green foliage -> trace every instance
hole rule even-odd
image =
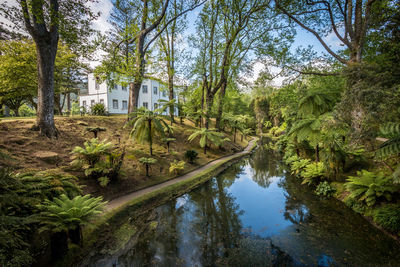
[[[304,159],[298,158],[298,160],[293,161],[291,164],[291,168],[292,174],[296,175],[300,175],[307,165],[310,164],[311,161],[308,159]]]
[[[198,158],[198,152],[194,150],[187,150],[184,155],[184,156],[188,161],[190,163],[194,163],[197,158]]]
[[[184,170],[185,162],[186,161],[181,161],[173,160],[175,161],[170,163],[169,172],[172,173],[174,172],[177,176],[178,175],[180,171]]]
[[[398,123],[388,123],[380,127],[381,135],[390,139],[382,144],[377,151],[376,154],[377,157],[385,158],[391,156],[395,155],[396,156],[400,154],[400,124]]]
[[[91,107],[91,114],[97,116],[105,116],[106,114],[106,110],[104,104],[100,103],[97,103]]]
[[[350,197],[355,199],[361,202],[365,202],[369,206],[373,206],[379,198],[384,197],[386,200],[391,201],[393,193],[399,189],[392,183],[392,178],[387,176],[383,172],[376,173],[370,172],[363,170],[356,173],[359,176],[349,176],[345,185],[346,189],[350,192]]]
[[[91,224],[93,218],[101,213],[106,203],[102,201],[102,197],[98,197],[94,198],[89,195],[81,196],[77,196],[72,199],[68,198],[65,194],[51,200],[45,200],[43,204],[39,205],[39,208],[43,211],[38,215],[37,219],[42,225],[41,230],[49,230],[53,232],[67,231],[76,229],[78,227]]]
[[[193,133],[187,138],[190,142],[197,138],[198,137],[200,137],[199,141],[199,145],[203,148],[204,148],[204,152],[206,155],[206,150],[208,145],[211,145],[211,143],[218,146],[222,145],[225,141],[229,141],[229,139],[224,137],[226,136],[222,133],[214,130],[203,128],[199,129],[193,130]]]
[[[111,142],[105,144],[105,140],[100,142],[98,139],[94,138],[89,141],[84,142],[84,147],[77,146],[71,151],[73,161],[71,163],[72,166],[82,167],[85,171],[89,169],[93,169],[97,163],[99,163],[103,156],[110,154],[113,146]]]
[[[122,151],[114,150],[111,142],[105,144],[105,141],[99,142],[97,138],[94,138],[84,143],[84,147],[75,147],[71,153],[73,161],[71,163],[72,166],[82,169],[87,177],[96,178],[99,182],[101,186],[105,186],[111,181],[117,179],[121,172],[121,168],[122,164],[125,154],[125,150]]]
[[[313,185],[314,185],[324,177],[326,176],[326,170],[325,166],[323,162],[312,162],[314,163],[307,164],[304,169],[301,173],[301,175],[303,178],[302,184]]]
[[[28,104],[24,104],[19,107],[19,116],[28,117],[34,116],[36,115],[36,111],[27,105]]]
[[[77,183],[77,179],[76,177],[58,170],[47,170],[45,171],[33,171],[22,173],[18,173],[15,177],[25,186],[17,190],[16,192],[30,198],[35,199],[39,201],[47,199],[52,199],[61,195],[62,194],[67,194],[70,198],[82,193],[80,188]]]
[[[392,232],[399,234],[400,232],[400,206],[398,205],[391,204],[381,207],[377,208],[374,212],[373,214],[373,218],[376,223],[380,225],[384,228],[389,230]]]
[[[151,111],[144,108],[141,108],[129,116],[133,117],[132,118],[127,125],[133,125],[130,135],[134,140],[140,143],[148,142],[149,144],[150,155],[153,155],[152,146],[153,140],[155,136],[159,136],[164,137],[166,132],[172,132],[172,129],[168,125],[160,114],[159,114],[162,110]]]
[[[361,214],[365,214],[365,213],[367,209],[363,202],[360,202],[355,199],[351,197],[346,197],[345,201],[344,202],[346,205],[347,206],[356,212]]]
[[[335,193],[336,189],[330,185],[327,181],[322,181],[324,182],[319,183],[315,190],[315,192],[317,195],[331,197]]]

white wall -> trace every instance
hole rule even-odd
[[[95,79],[94,74],[88,74],[88,95],[80,95],[79,100],[80,106],[84,106],[83,102],[86,101],[85,108],[90,112],[91,101],[94,100],[94,104],[99,103],[103,98],[105,107],[108,112],[112,114],[127,114],[127,110],[129,98],[129,88],[127,85],[126,90],[122,90],[122,86],[118,85],[111,89],[107,87],[106,82],[100,83],[96,91],[96,83]],[[154,104],[157,103],[159,107],[159,99],[168,100],[169,96],[168,88],[164,84],[160,83],[156,80],[144,79],[139,93],[138,107],[143,107],[145,102],[148,104],[148,109],[154,110]],[[118,103],[118,108],[114,108],[113,102],[115,99]],[[143,93],[143,85],[147,85],[147,93]],[[126,101],[126,109],[124,109],[123,105],[123,101]],[[157,87],[157,94],[154,94],[154,87]],[[178,110],[176,107],[175,111],[175,115],[178,115]],[[161,90],[165,90],[165,97],[163,94]],[[175,95],[175,99],[178,100],[177,93]],[[169,114],[168,111],[163,114]]]

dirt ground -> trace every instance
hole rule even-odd
[[[157,137],[153,146],[153,158],[157,158],[157,163],[150,169],[150,177],[144,176],[144,168],[137,160],[142,157],[149,157],[148,144],[136,144],[129,136],[130,128],[123,128],[126,121],[126,116],[96,117],[90,116],[78,117],[56,117],[56,126],[59,132],[59,139],[50,139],[41,136],[35,131],[30,130],[36,120],[32,119],[4,120],[0,121],[0,167],[12,167],[16,172],[22,172],[28,169],[41,170],[58,168],[76,175],[83,186],[84,192],[96,195],[102,195],[108,200],[136,190],[171,179],[177,175],[169,173],[169,164],[175,160],[184,160],[184,153],[191,148],[199,153],[199,157],[195,164],[186,163],[183,173],[188,172],[215,159],[241,150],[246,145],[247,141],[241,142],[238,133],[236,144],[228,141],[221,150],[214,146],[204,156],[203,149],[199,147],[198,140],[188,143],[187,138],[194,127],[190,121],[185,120],[183,125],[175,124],[173,136],[176,140],[169,145],[172,153],[168,154],[166,145]],[[83,146],[84,142],[93,138],[93,134],[84,130],[89,126],[106,127],[106,132],[100,132],[98,138],[112,143],[117,147],[126,146],[126,155],[122,168],[123,172],[119,180],[104,187],[100,186],[96,180],[85,178],[83,173],[72,171],[70,167],[71,157],[70,153],[75,146]]]

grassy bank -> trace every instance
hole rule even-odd
[[[89,193],[96,196],[100,195],[109,200],[122,195],[174,178],[177,174],[170,174],[169,167],[171,162],[185,160],[184,153],[188,150],[198,150],[198,158],[194,164],[186,163],[182,173],[187,173],[214,160],[241,150],[248,144],[246,140],[241,141],[238,134],[236,143],[230,142],[225,143],[222,150],[214,146],[208,150],[207,155],[203,154],[197,140],[191,143],[186,140],[191,133],[195,125],[186,119],[183,124],[173,124],[173,136],[176,140],[170,144],[171,153],[167,152],[166,144],[160,138],[156,139],[153,145],[154,157],[158,161],[150,171],[150,177],[145,177],[143,165],[137,161],[142,157],[148,157],[148,144],[138,144],[129,138],[130,128],[124,128],[126,116],[95,117],[91,116],[76,117],[56,117],[55,122],[60,135],[58,139],[48,139],[31,130],[36,120],[30,119],[0,120],[0,166],[13,168],[18,172],[23,172],[27,170],[40,170],[59,169],[65,172],[78,176],[80,185],[84,185],[84,193]],[[123,173],[116,182],[108,184],[107,187],[101,187],[96,180],[85,178],[82,172],[78,172],[70,167],[71,159],[70,153],[75,146],[83,146],[84,142],[93,138],[93,133],[86,131],[86,127],[101,127],[107,130],[99,133],[98,138],[112,143],[116,147],[126,147],[126,154],[122,166]],[[53,157],[49,158],[42,157],[50,153]],[[233,141],[233,136],[228,135]]]

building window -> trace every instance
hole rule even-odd
[[[86,107],[86,101],[83,101],[82,104],[83,107]]]
[[[94,106],[95,102],[95,100],[91,100],[91,106]]]
[[[158,88],[157,87],[153,87],[153,94],[156,95],[158,94]]]
[[[122,86],[122,90],[125,91],[127,91],[127,86]]]
[[[114,90],[118,90],[118,85],[116,83],[114,86]]]
[[[142,87],[142,91],[143,93],[147,93],[148,92],[148,88],[147,85],[143,85]]]
[[[113,109],[118,109],[118,100],[114,99],[113,100]]]
[[[100,99],[100,103],[104,105],[104,99]]]
[[[166,93],[165,89],[162,93],[162,96],[165,97],[166,97]]]
[[[128,106],[127,101],[123,100],[122,103],[122,110],[127,110],[128,108]]]
[[[154,109],[155,111],[158,107],[158,103],[154,103]]]
[[[148,109],[148,102],[143,102],[143,107],[147,109]]]
[[[99,90],[100,88],[99,89],[99,84],[96,80],[95,83],[95,90]]]

